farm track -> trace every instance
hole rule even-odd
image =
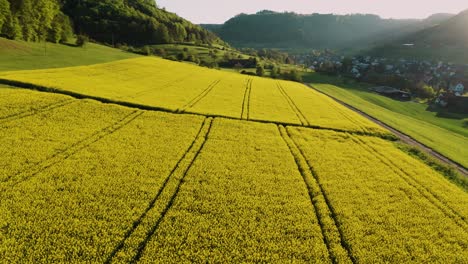
[[[196,136],[186,151],[178,161],[169,174],[155,196],[151,201],[146,209],[127,232],[124,237],[104,263],[134,263],[139,261],[143,254],[150,240],[156,233],[165,216],[172,206],[187,175],[196,160],[200,154],[207,140],[212,127],[213,122],[213,118],[206,118],[203,122]]]
[[[8,184],[8,187],[13,187],[20,183],[28,180],[51,167],[62,162],[78,152],[86,148],[92,144],[97,142],[105,137],[110,135],[121,129],[130,123],[144,113],[140,111],[136,110],[130,114],[125,116],[125,117],[111,125],[73,144],[64,150],[57,152],[51,156],[40,162],[28,167],[23,170],[0,181],[0,183]]]
[[[283,88],[279,82],[277,82],[277,86],[280,92],[283,96],[289,105],[291,109],[296,115],[299,121],[302,125],[306,126],[310,125],[310,123],[302,112],[292,99],[287,93],[284,88]]]
[[[459,163],[438,152],[430,147],[422,143],[408,135],[395,128],[364,112],[330,95],[319,90],[308,84],[304,84],[312,89],[329,97],[338,103],[357,113],[371,121],[385,128],[391,132],[398,137],[401,141],[413,146],[417,147],[429,155],[433,157],[439,161],[452,167],[456,168],[463,176],[468,177],[468,169]]]
[[[468,225],[463,215],[462,215],[455,210],[449,206],[443,201],[439,199],[436,195],[423,185],[409,175],[395,163],[379,151],[358,138],[352,137],[352,140],[360,146],[369,153],[377,158],[391,170],[396,174],[405,182],[419,193],[423,197],[430,203],[440,210],[447,217],[454,221],[456,224],[466,231],[468,231]]]
[[[321,229],[324,242],[329,252],[330,258],[333,263],[357,263],[357,262],[352,253],[349,245],[346,241],[341,227],[337,218],[337,215],[329,200],[327,195],[322,186],[313,168],[307,160],[303,152],[291,136],[285,127],[281,126],[278,126],[279,132],[295,161],[299,171],[302,176],[308,191],[309,197],[313,207]]]
[[[59,108],[66,106],[75,102],[75,101],[71,99],[66,99],[68,100],[64,100],[45,106],[41,107],[37,109],[25,111],[23,112],[12,114],[8,116],[2,117],[0,117],[0,124],[9,122],[36,115],[42,113],[43,113]]]
[[[217,80],[212,83],[203,91],[197,96],[190,101],[180,109],[177,110],[177,112],[181,112],[181,113],[185,112],[185,110],[189,108],[193,108],[196,104],[205,98],[221,81],[222,80]]]
[[[253,78],[249,78],[247,81],[246,88],[244,94],[242,108],[241,115],[240,119],[245,120],[250,120],[250,106],[251,94]]]

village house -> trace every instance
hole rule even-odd
[[[448,89],[456,96],[462,96],[464,93],[464,85],[462,83],[458,83],[458,84],[452,86]]]

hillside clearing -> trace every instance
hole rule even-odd
[[[8,40],[0,37],[0,71],[28,70],[67,67],[84,65],[88,65],[138,57],[140,56],[120,50],[96,44],[89,43],[83,48],[70,45],[47,43],[40,43],[17,41]]]

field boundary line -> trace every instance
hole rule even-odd
[[[240,120],[250,120],[250,107],[251,93],[253,78],[248,78],[247,81],[246,87],[244,93],[242,107]]]
[[[466,231],[468,230],[468,226],[466,222],[465,217],[461,215],[455,210],[446,204],[423,185],[409,175],[395,163],[385,156],[379,151],[371,146],[368,145],[359,138],[351,137],[354,142],[358,144],[362,148],[372,155],[373,154],[378,159],[403,180],[407,184],[414,189],[423,197],[430,203],[441,211],[444,215],[452,220],[459,226]]]
[[[208,87],[186,104],[180,109],[177,109],[176,112],[181,112],[181,113],[185,112],[185,110],[189,108],[193,108],[193,107],[207,96],[221,81],[222,80],[218,79],[210,84]]]
[[[341,100],[317,89],[311,85],[305,83],[303,84],[318,92],[327,96],[335,101],[340,104],[357,113],[371,121],[385,128],[395,135],[400,141],[404,142],[409,145],[418,147],[424,152],[445,164],[456,168],[463,176],[468,177],[468,168],[439,152],[430,147],[423,143],[415,139],[409,135],[401,131],[394,127],[389,125],[382,121],[349,104],[348,104]]]
[[[59,108],[75,103],[75,101],[71,99],[66,99],[68,100],[63,100],[55,103],[44,106],[37,109],[25,111],[9,115],[4,117],[0,117],[0,124],[14,121],[18,120],[43,113]]]
[[[34,90],[43,92],[60,94],[70,96],[74,98],[82,100],[85,99],[95,100],[104,104],[112,104],[135,109],[168,113],[175,114],[186,114],[205,117],[230,119],[231,120],[242,120],[242,118],[217,114],[202,113],[190,111],[186,111],[182,113],[172,109],[161,107],[128,102],[124,101],[115,100],[107,98],[82,94],[70,91],[54,88],[50,88],[22,82],[6,80],[0,78],[0,84],[8,85],[25,89]],[[359,135],[370,136],[392,141],[396,141],[397,137],[395,135],[388,133],[380,133],[356,131],[336,128],[326,127],[315,125],[311,125],[305,126],[294,123],[283,122],[250,118],[249,120],[243,120],[250,122],[279,125],[294,127],[299,127],[312,129],[332,131]]]
[[[336,213],[329,200],[315,172],[302,151],[289,133],[288,129],[280,125],[278,127],[279,133],[289,150],[303,179],[303,181],[307,189],[309,197],[321,230],[323,239],[329,253],[330,260],[334,263],[358,263],[352,253],[350,246],[346,241],[339,222]]]
[[[202,123],[197,134],[188,148],[175,165],[154,197],[149,203],[147,208],[133,224],[131,228],[126,233],[124,237],[114,249],[105,262],[106,263],[120,262],[131,263],[137,262],[141,258],[148,243],[157,231],[165,216],[172,206],[188,173],[203,149],[206,143],[214,121],[212,118],[206,118]],[[157,209],[157,220],[153,223],[147,216],[155,210],[152,209]],[[145,230],[144,224],[151,226],[150,230]],[[128,249],[122,257],[117,254]],[[125,260],[119,259],[124,257]],[[162,207],[157,207],[159,205]]]
[[[287,93],[280,83],[281,82],[277,82],[277,87],[289,105],[291,109],[296,115],[300,123],[305,126],[310,125],[310,123],[303,113],[295,103],[292,99]]]
[[[43,160],[23,170],[0,181],[0,183],[4,183],[9,185],[9,187],[13,187],[20,183],[28,180],[51,167],[60,163],[80,151],[86,148],[104,138],[118,131],[136,119],[144,113],[140,111],[136,110],[111,125],[100,130],[87,137],[72,144],[64,150],[57,152]]]

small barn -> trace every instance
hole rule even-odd
[[[408,92],[403,91],[399,89],[393,87],[383,86],[378,86],[380,87],[375,87],[370,90],[372,90],[377,93],[394,99],[401,100],[410,100],[411,98],[411,94]]]

